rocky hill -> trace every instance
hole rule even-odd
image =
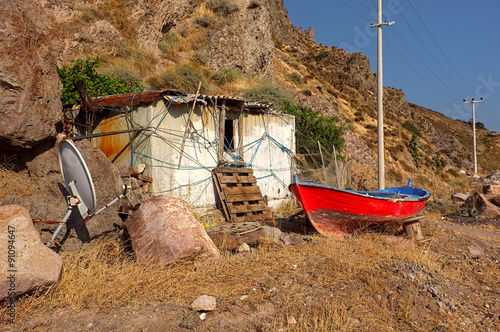
[[[199,74],[203,82],[203,92],[211,94],[241,95],[246,89],[269,82],[293,93],[295,101],[327,115],[336,115],[350,125],[344,153],[352,160],[353,181],[362,176],[371,190],[376,186],[376,74],[371,72],[368,58],[360,53],[352,54],[336,47],[328,47],[314,42],[314,29],[304,31],[291,25],[283,0],[151,0],[136,2],[125,0],[33,0],[21,2],[9,0],[0,5],[5,16],[0,35],[3,46],[0,69],[1,109],[2,122],[7,124],[0,129],[1,148],[6,156],[20,153],[21,169],[46,146],[51,145],[62,126],[61,104],[58,97],[62,88],[54,66],[72,65],[77,58],[99,57],[103,64],[100,70],[111,77],[118,77],[124,81],[139,81],[148,89],[174,87],[193,93],[193,88],[178,82],[175,69],[184,66]],[[462,173],[472,170],[472,138],[470,125],[407,102],[403,90],[386,87],[384,92],[387,182],[394,185],[412,177],[421,185],[435,190],[435,195],[447,197],[451,189],[468,184]],[[498,167],[500,151],[500,135],[484,130],[478,130],[479,171],[486,175]],[[229,83],[213,79],[213,74],[224,68],[238,71],[241,75]],[[422,162],[418,166],[408,147],[413,133],[418,133],[418,148]]]

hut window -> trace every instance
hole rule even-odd
[[[234,122],[233,120],[225,119],[224,138],[224,147],[225,151],[233,151],[235,150],[234,145]]]

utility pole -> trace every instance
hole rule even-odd
[[[390,22],[382,22],[382,0],[378,0],[378,7],[377,24],[371,24],[371,28],[376,27],[377,29],[377,105],[377,118],[378,150],[378,184],[379,190],[385,189],[385,171],[384,148],[383,112],[383,77],[382,44],[382,27],[391,25],[395,23],[394,21]]]
[[[474,174],[477,174],[477,163],[476,144],[476,138],[475,119],[476,121],[475,114],[475,103],[482,102],[483,102],[483,98],[481,96],[480,100],[474,100],[474,98],[471,99],[471,101],[466,101],[464,98],[463,101],[465,104],[469,104],[468,103],[472,104],[472,117],[473,137],[473,156],[474,170]]]

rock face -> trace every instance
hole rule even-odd
[[[213,258],[220,257],[219,251],[208,236],[203,227],[194,217],[190,211],[186,202],[180,199],[167,196],[155,196],[143,203],[133,216],[126,221],[125,227],[130,238],[131,243],[138,260],[145,262],[168,264],[176,260],[189,253],[203,251]]]
[[[33,225],[32,220],[27,210],[21,206],[13,205],[0,207],[0,240],[3,245],[4,253],[0,259],[0,301],[12,295],[8,293],[15,292],[15,297],[33,291],[40,287],[50,286],[58,281],[61,275],[63,259],[42,243],[39,234]]]
[[[43,141],[56,136],[56,126],[62,122],[60,94],[62,87],[55,66],[57,54],[60,47],[60,39],[54,19],[45,12],[41,6],[35,1],[17,1],[7,0],[0,3],[0,10],[2,17],[0,24],[0,89],[0,117],[2,121],[0,128],[0,150],[11,150],[28,149]]]
[[[226,16],[223,24],[219,24],[216,28],[209,33],[208,39],[206,44],[210,46],[209,53],[209,60],[207,64],[210,68],[233,67],[241,69],[246,74],[264,77],[271,77],[274,73],[273,57],[274,51],[274,45],[271,26],[271,15],[267,6],[249,7],[249,1],[238,1],[238,10]]]

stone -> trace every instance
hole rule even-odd
[[[236,239],[234,235],[233,235],[229,232],[225,231],[222,231],[218,232],[212,232],[208,233],[213,242],[219,249],[223,250],[236,251],[238,248],[238,244]]]
[[[38,232],[33,225],[31,217],[28,211],[23,207],[16,205],[9,205],[0,207],[0,240],[4,247],[5,251],[0,260],[0,301],[9,297],[12,288],[14,288],[15,297],[32,292],[41,287],[49,287],[58,282],[61,275],[63,261],[61,257],[44,245]]]
[[[286,234],[281,234],[280,240],[286,245],[298,245],[305,241],[303,241],[302,237],[298,236],[294,236]]]
[[[179,325],[179,327],[188,329],[192,329],[201,322],[201,320],[197,311],[193,310],[194,311],[191,311],[184,317],[182,321]]]
[[[242,243],[238,248],[238,252],[248,252],[250,251],[250,247],[246,243]]]
[[[191,303],[190,308],[190,309],[198,311],[212,311],[216,309],[217,302],[215,297],[207,295],[201,295]]]
[[[0,103],[0,117],[2,121],[0,128],[0,150],[17,150],[30,149],[38,144],[56,136],[56,127],[62,123],[63,116],[60,98],[62,87],[55,65],[62,46],[61,36],[54,18],[36,1],[1,1],[0,9],[3,18],[0,24],[0,42],[3,46],[0,50]]]
[[[476,192],[473,196],[472,204],[478,211],[480,215],[489,218],[495,218],[500,215],[500,207],[498,207],[490,202],[489,201],[483,194]]]
[[[467,248],[470,254],[474,257],[479,257],[484,255],[484,250],[480,247],[476,245],[468,245]]]
[[[151,198],[144,202],[134,214],[128,219],[124,225],[134,251],[138,260],[144,262],[168,264],[190,253],[204,253],[212,258],[220,259],[220,253],[202,226],[194,217],[187,204],[184,200],[164,195],[159,195]]]
[[[466,201],[470,196],[470,194],[461,192],[457,192],[453,194],[452,194],[451,198],[453,203],[462,203]]]

